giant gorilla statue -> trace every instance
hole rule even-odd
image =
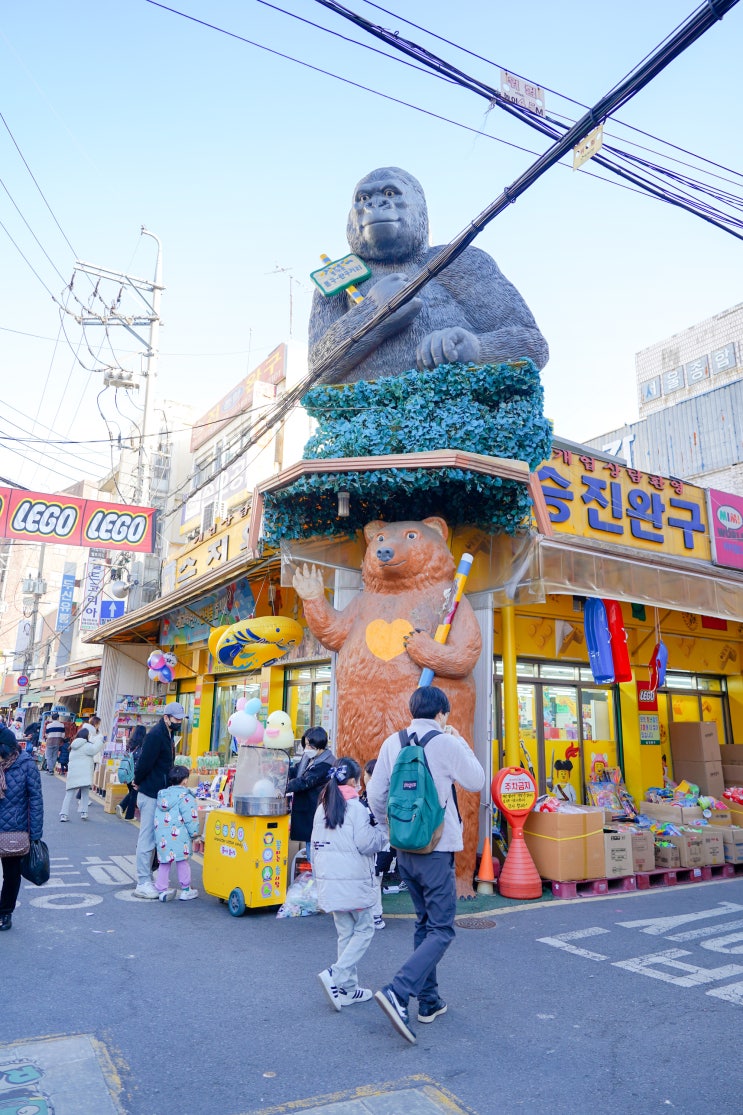
[[[487,253],[469,246],[454,262],[422,288],[418,295],[378,326],[321,377],[324,382],[356,382],[400,374],[416,365],[422,371],[449,362],[496,363],[528,357],[541,369],[548,360],[548,346],[524,300]],[[328,299],[316,290],[310,318],[309,343],[311,372],[441,249],[428,245],[428,216],[423,188],[411,174],[398,168],[380,168],[365,176],[356,187],[346,229],[350,249],[363,259],[373,275],[358,286],[365,300],[355,305],[344,291]]]

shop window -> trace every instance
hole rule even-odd
[[[320,726],[330,729],[330,694],[331,672],[329,663],[317,666],[303,666],[285,670],[285,695],[284,708],[292,719],[297,740],[311,727]]]

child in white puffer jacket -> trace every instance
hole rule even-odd
[[[376,824],[368,808],[359,801],[360,767],[352,758],[341,758],[331,770],[329,779],[321,793],[312,831],[312,861],[320,908],[332,912],[338,937],[338,958],[333,965],[319,973],[318,977],[333,1008],[339,1011],[343,1006],[370,1000],[373,992],[358,985],[357,964],[365,953],[374,934],[373,910],[376,899],[375,872],[375,854],[386,846],[386,834]]]

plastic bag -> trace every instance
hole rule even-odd
[[[302,873],[289,887],[285,899],[276,916],[280,918],[307,916],[320,913],[318,903],[316,883],[314,877],[308,873]]]
[[[21,858],[20,870],[23,877],[35,885],[40,886],[46,883],[50,877],[50,860],[48,846],[42,839],[37,840],[31,840],[29,851]]]

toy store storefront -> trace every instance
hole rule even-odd
[[[509,740],[508,756],[498,741],[494,750],[494,767],[506,762],[532,770],[541,794],[549,790],[566,800],[584,801],[584,788],[608,768],[621,768],[630,792],[641,801],[648,786],[662,786],[674,773],[669,741],[671,724],[682,722],[715,723],[719,744],[743,743],[743,584],[741,548],[728,546],[730,517],[714,515],[715,494],[685,482],[648,475],[607,460],[557,449],[538,471],[553,533],[536,539],[513,604],[494,611],[494,736]],[[601,635],[587,600],[617,601],[613,617],[628,656],[623,680],[614,681],[610,649],[608,672],[602,657]],[[722,505],[743,507],[741,499],[725,495]],[[650,675],[662,665],[661,683],[654,689]]]
[[[331,724],[330,662],[328,654],[306,630],[301,642],[281,657],[280,663],[256,669],[240,668],[240,654],[233,667],[221,663],[209,647],[210,635],[254,616],[294,616],[299,608],[293,590],[279,587],[279,556],[254,557],[245,547],[245,524],[239,521],[228,522],[206,539],[183,551],[165,572],[164,596],[101,629],[89,640],[106,644],[107,663],[118,653],[126,654],[126,644],[145,644],[168,655],[171,665],[159,673],[142,666],[139,687],[142,695],[154,688],[182,701],[187,715],[179,751],[190,756],[194,767],[205,771],[226,766],[235,746],[226,725],[240,698],[260,698],[264,713],[284,709],[289,713],[298,739],[309,726]]]

